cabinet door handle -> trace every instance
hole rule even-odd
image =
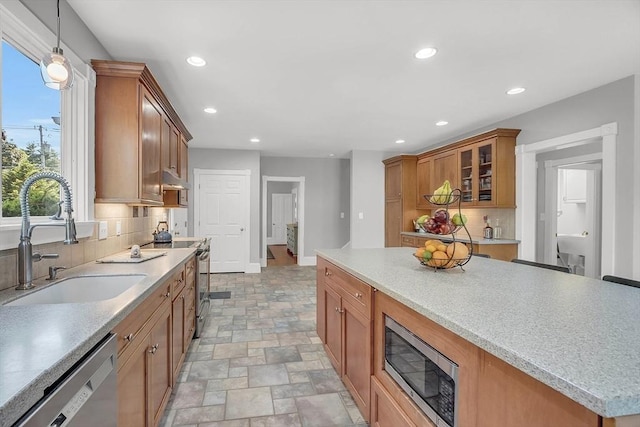
[[[336,311],[341,314],[344,313],[344,309],[336,308]]]
[[[134,334],[132,333],[129,334],[123,337],[125,341],[131,342],[133,340],[134,336]]]
[[[184,301],[185,297],[183,294],[181,297]]]
[[[326,267],[325,272],[325,276],[331,276],[331,273]]]
[[[154,354],[155,354],[159,346],[159,344],[156,344],[152,346],[151,349],[148,350],[149,353]]]
[[[170,296],[170,291],[166,291],[168,292],[165,294],[164,293],[164,297],[169,298]]]
[[[362,293],[356,292],[355,295],[355,297],[359,299],[362,298],[363,294],[362,296]]]

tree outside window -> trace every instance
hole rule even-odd
[[[2,217],[20,217],[19,193],[24,181],[30,176],[43,170],[60,172],[60,92],[45,87],[40,76],[39,65],[4,40],[2,44],[2,174]],[[32,216],[43,216],[55,213],[60,196],[60,188],[57,182],[50,180],[39,180],[31,187],[29,197],[30,212]]]

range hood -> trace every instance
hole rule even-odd
[[[175,175],[171,172],[167,170],[163,170],[162,177],[162,184],[163,190],[187,190],[191,188],[190,184],[186,181]]]

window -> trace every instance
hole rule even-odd
[[[47,171],[61,172],[60,143],[60,92],[48,88],[42,84],[39,65],[8,43],[2,40],[2,155],[1,172],[2,192],[0,198],[2,205],[0,216],[6,218],[20,216],[19,192],[26,178],[38,172]],[[34,184],[30,191],[29,198],[30,212],[32,216],[47,216],[55,213],[60,196],[59,184],[54,181],[43,180]]]
[[[24,153],[30,158],[32,164],[42,168],[43,157],[45,168],[57,168],[70,184],[72,190],[74,215],[78,237],[89,237],[93,230],[93,197],[94,192],[93,165],[93,118],[91,114],[95,91],[95,74],[89,65],[79,58],[68,45],[62,45],[65,55],[72,63],[75,74],[74,85],[71,89],[60,92],[46,88],[40,79],[38,65],[41,57],[56,45],[56,37],[22,2],[0,2],[0,34],[2,41],[0,45],[2,62],[0,70],[0,124],[3,130],[3,141],[7,138],[2,151],[5,174],[14,168]],[[40,108],[44,105],[50,105],[49,110],[44,111],[36,110],[37,115],[28,116],[42,121],[24,124],[16,119],[12,106],[4,103],[12,96],[13,84],[9,82],[12,64],[5,64],[4,61],[24,61],[35,69],[37,79],[31,82],[39,87],[30,89],[40,91],[47,96],[58,97],[50,100],[35,99],[27,105],[31,108]],[[15,248],[19,242],[20,218],[12,216],[16,211],[7,206],[4,215],[0,215],[0,250]],[[41,227],[34,235],[33,244],[61,241],[60,227]],[[41,183],[50,185],[56,204],[59,199],[58,184],[53,181],[43,180],[31,188],[31,193],[35,193],[36,186]],[[40,212],[30,203],[31,210],[35,213],[46,212],[42,220],[34,216],[32,222],[48,221],[49,207],[43,207]],[[35,145],[29,148],[17,133],[22,130],[34,133],[26,139],[27,145],[31,142]],[[1,200],[15,200],[15,194],[3,195]],[[22,88],[19,96],[30,92]],[[30,128],[34,126],[38,129],[15,129],[21,127]],[[41,144],[40,133],[40,124],[43,132]],[[59,166],[55,165],[57,154]],[[5,153],[12,158],[5,159]]]

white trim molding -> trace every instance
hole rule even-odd
[[[536,227],[530,225],[538,223],[536,216],[537,176],[536,154],[540,153],[582,145],[602,140],[602,205],[607,207],[610,216],[616,219],[616,173],[615,169],[616,157],[617,123],[613,122],[591,129],[542,141],[534,143],[516,146],[516,239],[520,240],[518,258],[535,261],[536,237]],[[616,221],[602,221],[601,275],[615,274],[615,257]]]

